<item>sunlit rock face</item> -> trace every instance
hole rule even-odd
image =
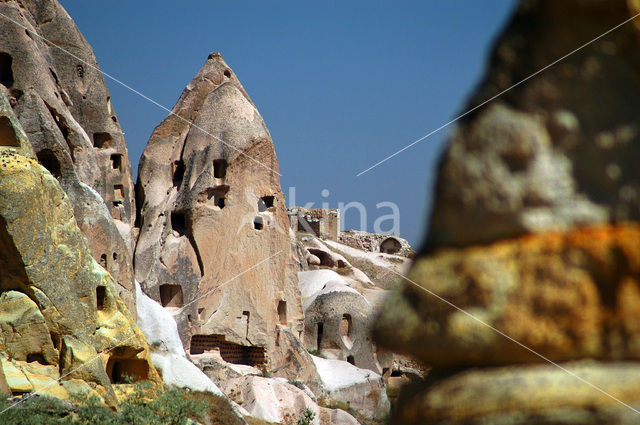
[[[140,235],[135,254],[135,275],[145,292],[174,312],[185,348],[194,355],[220,348],[224,360],[256,366],[268,362],[278,343],[276,324],[288,327],[299,337],[303,326],[301,302],[292,258],[284,196],[281,191],[274,145],[263,120],[235,75],[219,54],[211,54],[202,69],[185,89],[170,115],[155,129],[141,159],[137,186],[140,211]]]
[[[110,404],[116,404],[118,389],[128,386],[125,375],[136,380],[148,380],[156,384],[161,382],[150,360],[149,348],[134,319],[118,294],[116,281],[92,257],[86,240],[78,228],[70,201],[56,178],[39,164],[4,95],[0,93],[0,271],[0,359],[9,389],[16,394],[38,392],[69,399],[82,393],[97,395]]]
[[[426,382],[407,387],[400,396],[394,424],[446,423],[451,424],[507,423],[512,424],[632,424],[638,421],[637,410],[640,406],[640,394],[631,383],[640,370],[637,317],[640,310],[640,176],[637,165],[640,94],[638,55],[640,48],[640,31],[630,22],[575,53],[470,114],[458,123],[441,161],[426,242],[405,283],[388,298],[374,328],[376,342],[389,349],[409,354],[433,368]],[[486,76],[467,105],[471,109],[639,12],[637,2],[576,1],[558,2],[539,0],[522,2],[494,48]],[[597,386],[601,392],[571,376],[567,370]],[[545,362],[544,358],[557,362],[566,371]],[[504,334],[526,346],[517,345]]]
[[[130,310],[135,311],[135,304],[131,255],[133,244],[132,228],[135,210],[133,185],[127,149],[119,123],[110,101],[110,95],[91,48],[61,5],[54,0],[0,2],[0,81],[13,109],[26,133],[38,160],[59,182],[71,201],[79,228],[87,239],[95,260],[111,273],[119,285],[119,291]]]

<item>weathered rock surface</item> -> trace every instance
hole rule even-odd
[[[548,358],[557,361],[591,357],[605,360],[640,359],[640,321],[640,226],[629,224],[586,228],[564,233],[551,233],[498,242],[493,245],[441,251],[429,257],[417,260],[408,278]],[[395,349],[415,355],[433,367],[446,367],[536,362],[541,361],[540,357],[520,347],[481,323],[416,286],[406,285],[391,296],[377,326],[377,338]]]
[[[568,229],[575,225],[616,222],[640,219],[640,172],[634,161],[638,156],[640,89],[638,83],[638,29],[629,23],[575,53],[461,120],[441,161],[425,251],[444,246],[460,246],[490,242],[531,232]],[[494,48],[485,78],[469,102],[468,108],[474,107],[629,18],[628,2],[633,8],[633,14],[640,10],[633,1],[564,1],[538,0],[522,2]]]
[[[284,378],[270,379],[253,376],[245,376],[227,381],[224,387],[225,392],[230,395],[231,399],[242,404],[243,408],[252,416],[274,423],[279,423],[285,425],[296,425],[306,409],[311,410],[315,415],[312,425],[358,425],[358,421],[346,412],[338,409],[331,409],[319,406],[305,391],[289,383]]]
[[[154,130],[140,162],[138,189],[140,196],[140,235],[135,254],[135,274],[145,292],[165,306],[173,309],[183,343],[194,354],[221,344],[256,357],[249,364],[260,363],[260,350],[269,356],[276,347],[276,324],[285,326],[296,332],[302,332],[302,310],[291,253],[286,210],[277,172],[278,168],[273,142],[260,115],[237,79],[219,54],[211,54],[204,66],[184,91],[170,115]],[[200,340],[215,339],[211,346],[205,344],[194,348],[192,335],[199,335]]]
[[[305,315],[305,347],[309,350],[316,350],[329,358],[348,361],[360,368],[369,369],[377,373],[381,373],[381,368],[376,359],[374,348],[370,334],[370,326],[373,316],[371,306],[363,296],[355,290],[347,285],[340,275],[331,270],[316,270],[299,273],[299,283],[301,290]]]
[[[4,85],[11,104],[24,129],[40,163],[57,178],[71,201],[79,228],[87,239],[95,259],[116,278],[119,285],[118,291],[131,311],[135,311],[135,304],[131,255],[133,239],[131,233],[135,211],[133,185],[127,149],[117,118],[111,105],[109,93],[91,48],[61,5],[54,0],[0,2],[0,84]]]
[[[433,368],[423,384],[409,386],[402,391],[394,415],[395,424],[629,424],[638,422],[640,398],[634,383],[639,370],[640,254],[640,175],[634,161],[639,156],[637,107],[640,103],[638,56],[640,37],[639,29],[629,22],[461,119],[442,158],[427,240],[403,287],[393,291],[374,327],[375,340],[386,348],[410,354]],[[523,0],[494,49],[488,73],[469,104],[472,108],[638,13],[638,2]],[[551,365],[533,351],[565,368]]]
[[[347,404],[358,413],[367,418],[383,419],[388,413],[390,406],[386,393],[386,388],[381,376],[367,369],[362,369],[344,361],[323,358],[312,356],[323,384],[323,395],[330,403],[336,401]]]
[[[411,258],[416,254],[410,245],[408,241],[396,235],[390,234],[382,234],[353,230],[345,230],[340,233],[339,241],[334,241],[362,251],[377,252],[381,252],[389,254],[393,254]]]
[[[0,261],[0,330],[0,355],[7,382],[12,392],[21,393],[41,390],[49,394],[65,398],[80,392],[96,393],[110,403],[116,402],[113,384],[123,384],[125,373],[136,380],[145,379],[159,384],[159,378],[150,361],[147,343],[118,294],[115,280],[92,258],[87,244],[74,219],[72,206],[57,180],[33,158],[33,153],[26,143],[26,137],[6,108],[0,108]],[[0,107],[6,106],[6,99],[0,93]]]
[[[637,424],[639,414],[555,366],[547,364],[526,367],[516,366],[479,369],[473,369],[453,376],[429,386],[406,388],[396,409],[397,414],[396,423],[409,424],[462,424],[469,425],[492,424],[588,425],[597,424]],[[603,363],[587,361],[581,362],[562,363],[561,366],[609,394],[637,409],[640,407],[640,393],[637,383],[640,376],[640,363],[631,362]]]

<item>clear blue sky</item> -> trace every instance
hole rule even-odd
[[[488,51],[514,6],[515,0],[347,1],[193,1],[177,2],[141,0],[100,2],[81,0],[61,1],[93,48],[102,69],[170,109],[182,91],[204,63],[209,52],[220,51],[254,101],[270,129],[279,159],[283,191],[296,186],[296,204],[328,202],[333,209],[341,202],[359,201],[367,206],[369,231],[377,217],[391,213],[388,208],[375,209],[378,202],[391,201],[400,206],[400,234],[417,246],[423,237],[438,157],[448,133],[443,130],[359,178],[356,174],[451,119],[458,114],[483,72]],[[167,113],[108,79],[113,104],[124,131],[135,175],[139,158],[153,129],[164,119]],[[359,226],[359,216],[351,209],[344,218],[346,228]],[[322,189],[329,189],[329,197],[321,196]]]

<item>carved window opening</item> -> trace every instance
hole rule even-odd
[[[347,362],[355,366],[355,360],[353,355],[349,355],[347,358]]]
[[[195,335],[191,338],[190,349],[190,354],[202,354],[208,351],[212,351],[218,349],[222,358],[227,362],[252,366],[258,366],[266,363],[265,351],[264,347],[254,346],[246,346],[227,341],[224,335],[214,335]]]
[[[102,254],[100,257],[100,259],[99,264],[105,269],[107,269],[107,256],[106,254]]]
[[[163,307],[182,307],[183,303],[183,291],[181,286],[179,285],[164,284],[159,287],[161,303]]]
[[[12,58],[9,54],[4,52],[0,52],[0,83],[10,89],[14,82],[14,78],[12,70]]]
[[[262,230],[264,227],[264,221],[262,217],[258,216],[257,215],[254,219],[253,223],[255,231],[256,230]]]
[[[287,324],[287,306],[286,301],[280,300],[278,303],[277,309],[279,321],[280,324],[285,325]]]
[[[273,207],[275,198],[274,196],[262,196],[258,202],[258,208],[259,212],[263,212],[268,211],[268,209]]]
[[[110,158],[111,161],[112,169],[116,170],[121,171],[122,163],[122,154],[112,154]]]
[[[135,382],[148,379],[149,367],[147,361],[140,359],[134,359],[111,357],[107,363],[106,371],[112,384],[120,384],[129,383],[129,379]]]
[[[226,178],[227,165],[227,161],[223,159],[217,159],[213,161],[214,171],[214,177],[218,179],[222,179]]]
[[[113,140],[110,134],[105,132],[98,132],[93,134],[93,143],[95,148],[102,149],[110,148]]]
[[[106,296],[106,287],[104,286],[97,286],[96,289],[96,302],[97,310],[102,310],[105,308]]]
[[[171,226],[174,231],[178,233],[179,236],[184,236],[187,232],[187,226],[186,217],[183,212],[175,211],[171,213]]]
[[[322,322],[318,322],[320,323],[317,323],[317,350],[320,350],[322,345],[323,333],[323,329],[324,325]]]
[[[173,186],[178,187],[182,183],[184,176],[185,171],[184,162],[181,160],[177,160],[172,163],[172,176]]]
[[[61,166],[59,161],[52,150],[48,149],[44,149],[37,153],[37,158],[40,164],[45,168],[56,178],[61,178]]]
[[[0,146],[4,146],[19,147],[20,143],[18,138],[16,134],[10,119],[6,116],[0,116]]]

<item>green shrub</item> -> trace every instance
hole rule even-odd
[[[311,425],[312,422],[315,416],[315,413],[308,408],[307,407],[303,413],[303,416],[298,419],[297,425]]]
[[[5,425],[186,425],[190,419],[199,421],[208,418],[205,422],[214,425],[239,425],[243,422],[234,412],[228,401],[222,397],[206,393],[196,393],[176,388],[157,390],[149,383],[136,383],[132,392],[119,406],[117,412],[106,406],[96,397],[80,397],[76,404],[53,398],[41,396],[27,398],[23,401],[13,404],[6,400],[0,400],[0,424]]]

